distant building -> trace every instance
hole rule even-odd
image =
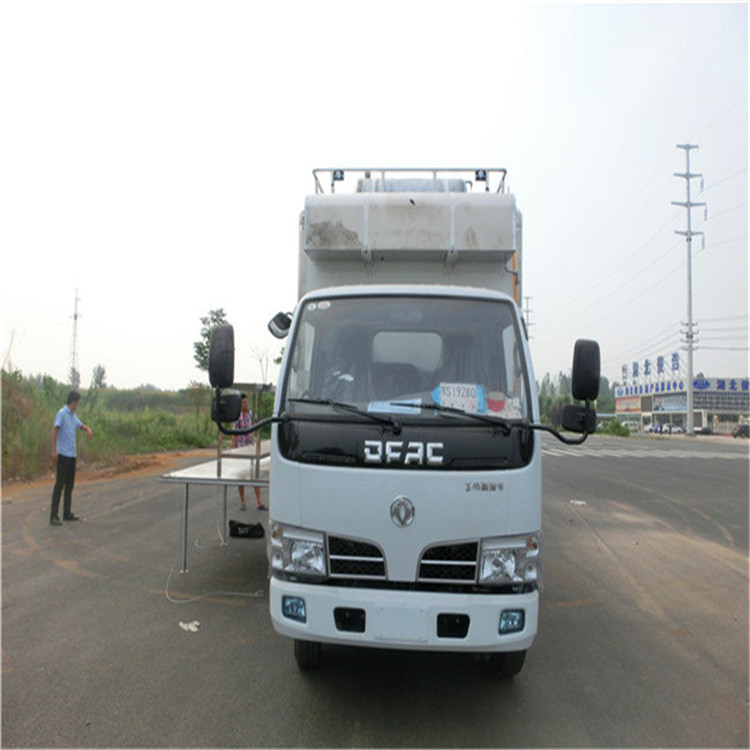
[[[615,390],[616,415],[619,419],[639,422],[642,428],[655,428],[665,425],[676,425],[684,430],[687,423],[687,394],[684,379],[676,378],[657,382],[617,386]],[[714,432],[730,432],[736,424],[746,422],[750,414],[750,381],[747,376],[739,378],[697,378],[693,380],[694,424],[696,428],[708,427]]]

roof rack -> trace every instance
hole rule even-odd
[[[504,193],[507,170],[503,168],[402,168],[317,168],[313,170],[316,194],[321,194],[326,192],[319,175],[329,175],[330,193],[335,193],[336,183],[345,181],[352,174],[357,177],[356,192],[471,192],[474,188],[475,183],[483,182],[485,192],[491,192],[491,181],[497,181],[496,193]],[[451,179],[446,175],[457,176]]]

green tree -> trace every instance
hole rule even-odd
[[[197,381],[190,381],[187,390],[188,397],[195,409],[196,417],[199,417],[201,408],[208,404],[210,396],[210,388],[206,385]]]
[[[86,400],[87,404],[93,407],[97,405],[99,398],[99,393],[107,387],[106,380],[106,369],[100,364],[93,369],[91,382],[89,390],[86,396]]]
[[[556,389],[554,384],[549,373],[545,373],[544,377],[542,381],[541,387],[538,386],[539,398],[553,398],[556,394]]]
[[[91,387],[96,388],[103,389],[107,387],[106,380],[106,369],[100,363],[92,370],[92,380]]]
[[[566,373],[560,371],[558,375],[558,392],[559,396],[563,397],[569,402],[572,393],[571,386],[571,377]]]
[[[194,342],[194,358],[197,364],[197,368],[208,372],[209,366],[210,338],[212,329],[227,322],[226,314],[223,308],[211,310],[207,316],[200,318],[201,326],[200,334],[201,340]]]
[[[604,376],[601,376],[600,381],[600,388],[597,403],[597,410],[601,413],[614,413],[615,409],[614,389],[614,385],[610,386],[608,379]]]

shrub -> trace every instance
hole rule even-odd
[[[614,418],[609,420],[605,426],[599,431],[603,434],[622,437],[630,437],[630,430],[620,422],[617,418]]]
[[[80,433],[77,442],[79,456],[85,463],[113,463],[122,455],[208,447],[216,444],[217,430],[210,420],[207,408],[197,413],[186,392],[115,391],[111,388],[96,391],[96,398],[89,392],[83,391],[79,411],[82,421],[92,428],[95,438],[91,441]],[[8,372],[2,370],[2,480],[30,480],[52,469],[51,452],[51,435],[55,414],[65,403],[68,387],[47,376],[23,377],[19,371]]]

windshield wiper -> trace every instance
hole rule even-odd
[[[391,417],[385,416],[380,416],[362,409],[354,405],[329,399],[289,398],[287,402],[317,405],[322,405],[350,413],[367,418],[379,424],[390,427],[396,435],[400,434],[402,429],[401,423]]]
[[[465,417],[481,423],[501,428],[505,435],[510,435],[513,427],[519,426],[523,426],[524,422],[512,422],[500,417],[495,417],[474,412],[469,412],[461,408],[445,406],[440,404],[433,403],[429,404],[409,402],[389,402],[394,406],[408,406],[422,410],[434,411],[440,414],[453,414]]]

